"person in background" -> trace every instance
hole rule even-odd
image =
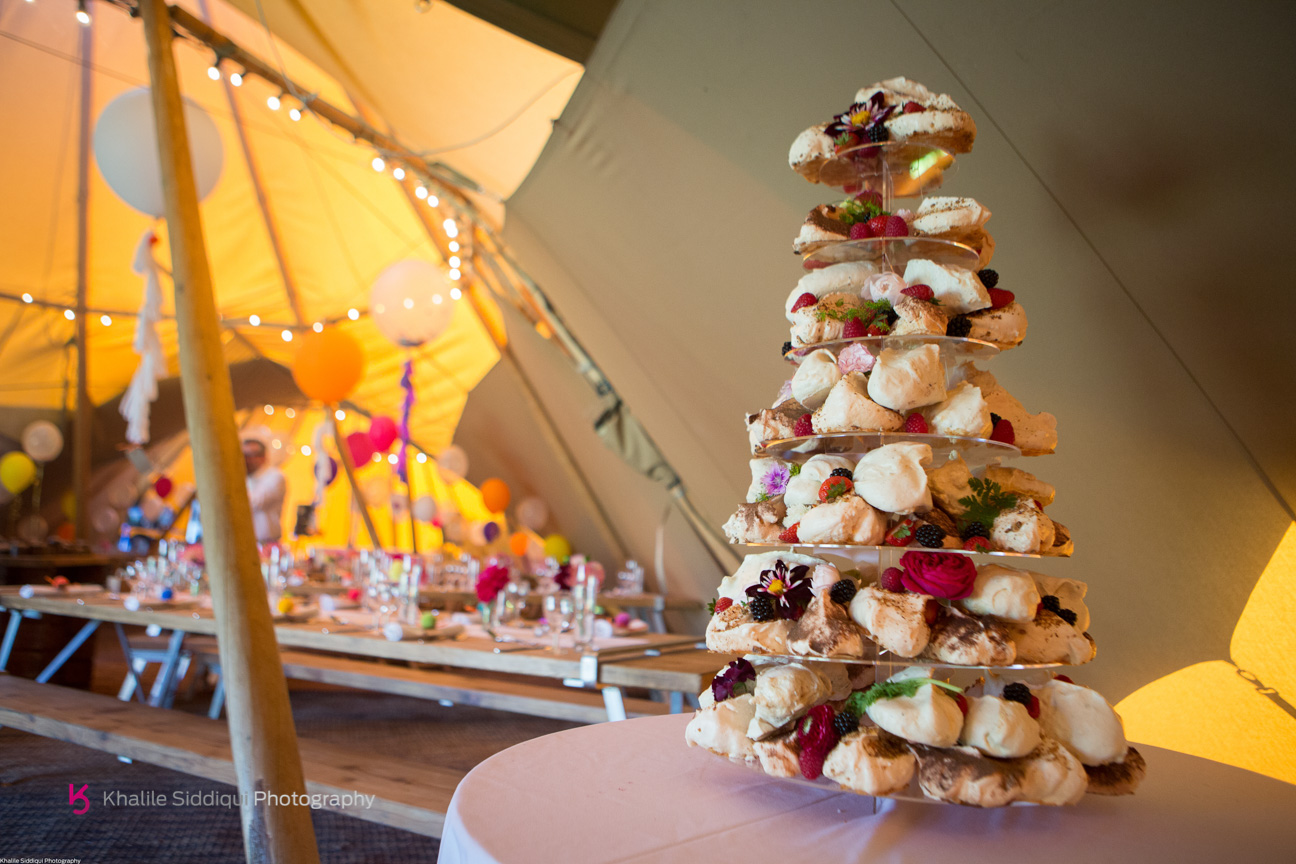
[[[286,483],[283,473],[269,464],[267,447],[264,441],[256,437],[243,437],[242,450],[244,456],[247,476],[247,488],[252,511],[254,530],[258,543],[277,543],[282,537],[282,513],[286,492]]]

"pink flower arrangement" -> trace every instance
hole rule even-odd
[[[480,572],[476,585],[476,594],[481,603],[491,603],[510,581],[510,572],[508,568],[500,565],[490,565]]]
[[[903,572],[901,580],[905,588],[911,592],[931,595],[935,597],[955,600],[965,598],[972,592],[976,576],[976,568],[970,557],[966,556],[928,552],[909,551],[902,556],[900,562]]]

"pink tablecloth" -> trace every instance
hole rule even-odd
[[[1140,746],[1150,770],[1137,796],[1121,798],[1088,797],[1074,808],[1019,807],[990,811],[920,803],[886,802],[875,816],[871,799],[772,780],[684,745],[685,714],[590,726],[542,737],[508,749],[478,766],[460,783],[448,812],[439,858],[440,864],[486,864],[490,862],[675,862],[724,861],[826,864],[833,862],[1091,862],[1095,864],[1296,861],[1296,787],[1252,773],[1154,747]]]

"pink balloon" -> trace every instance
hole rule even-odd
[[[368,463],[377,452],[369,434],[362,432],[353,432],[348,435],[346,439],[353,465],[357,467],[361,467]]]
[[[369,431],[369,436],[374,446],[378,452],[387,452],[399,437],[397,425],[392,418],[380,415],[372,419]]]
[[[154,490],[160,498],[165,498],[169,495],[173,488],[173,481],[169,478],[165,476],[161,476],[154,482]]]

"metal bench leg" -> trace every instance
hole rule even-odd
[[[214,719],[219,719],[223,709],[224,695],[224,690],[223,675],[218,674],[218,678],[214,690],[208,713],[209,718]]]
[[[141,704],[146,704],[144,689],[136,670],[136,660],[131,649],[122,624],[116,622],[115,627],[121,649],[127,662],[128,677],[134,682],[132,693]],[[142,671],[147,663],[142,661],[138,671]]]
[[[143,672],[147,665],[147,661],[142,658],[135,658],[131,663],[131,671],[124,679],[117,695],[117,698],[122,701],[130,701],[133,695],[138,688],[139,674]]]
[[[602,692],[609,721],[619,721],[627,719],[622,691],[620,687],[603,687]]]
[[[176,682],[176,671],[178,666],[179,656],[186,633],[180,630],[174,630],[171,636],[166,655],[149,699],[149,704],[157,707],[161,705],[172,697]]]
[[[680,691],[671,691],[669,694],[669,712],[674,714],[683,712],[683,700],[684,694]]]
[[[102,622],[97,620],[87,622],[41,673],[34,679],[39,683],[47,683],[49,680],[97,629]]]
[[[10,610],[10,619],[5,631],[3,642],[0,646],[0,671],[4,670],[10,657],[22,616],[21,610]]]

